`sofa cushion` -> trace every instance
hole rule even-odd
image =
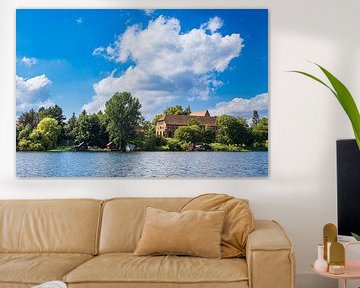
[[[145,209],[148,206],[169,211],[179,211],[184,204],[189,201],[189,198],[117,198],[105,201],[104,206],[102,219],[100,240],[99,247],[99,253],[133,252],[141,236],[144,221]]]
[[[54,280],[61,280],[63,276],[72,270],[93,257],[94,256],[83,254],[59,253],[0,253],[0,286],[3,283],[34,284],[38,284]]]
[[[87,199],[65,199],[63,200],[0,200],[0,253],[17,252],[37,253],[44,252],[96,254],[97,248],[97,240],[102,201]]]
[[[221,258],[221,251],[220,247],[221,237],[225,213],[224,211],[209,211],[193,210],[182,212],[170,212],[150,207],[147,206],[144,226],[141,238],[133,255],[141,256],[148,255],[188,255],[212,258]]]
[[[196,210],[218,211],[219,210],[225,211],[226,213],[222,235],[221,244],[223,252],[222,258],[241,257],[246,257],[246,243],[248,235],[254,228],[254,218],[248,204],[248,200],[237,199],[231,196],[223,194],[205,194],[197,197],[185,204],[181,211]]]
[[[212,259],[184,256],[134,256],[130,253],[112,253],[98,256],[78,267],[64,277],[64,281],[71,284],[76,283],[97,283],[101,282],[114,283],[118,282],[125,283],[158,283],[158,288],[163,283],[229,283],[247,281],[248,277],[247,265],[245,260],[240,258],[228,259]]]
[[[27,284],[11,283],[0,283],[0,288],[32,288],[33,286],[33,284]]]

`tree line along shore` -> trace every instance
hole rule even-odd
[[[191,118],[186,125],[177,127],[173,132],[172,137],[164,137],[156,133],[156,126],[159,120],[165,115],[192,115],[190,106],[184,108],[180,105],[172,106],[165,109],[162,114],[156,115],[152,121],[145,120],[140,111],[142,105],[138,99],[127,92],[116,93],[107,102],[104,110],[90,115],[85,110],[77,117],[75,113],[66,121],[62,108],[56,105],[47,108],[41,107],[36,111],[32,109],[18,116],[16,126],[16,151],[75,151],[77,147],[84,145],[87,151],[126,151],[130,144],[137,151],[268,151],[268,121],[266,117],[261,118],[256,110],[254,112],[250,126],[244,118],[226,115],[216,116],[216,129],[201,124],[196,118]]]

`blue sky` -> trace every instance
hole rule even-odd
[[[141,100],[143,113],[147,119],[160,112],[166,107],[177,104],[190,105],[193,111],[209,109],[212,115],[227,114],[248,117],[254,109],[259,110],[266,117],[268,112],[268,10],[213,10],[71,10],[17,9],[16,49],[17,114],[30,109],[57,104],[62,107],[67,118],[74,112],[78,114],[84,109],[94,113],[103,108],[106,102],[114,92],[128,91]]]

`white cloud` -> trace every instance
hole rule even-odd
[[[210,18],[208,22],[203,24],[201,27],[204,29],[208,30],[212,33],[214,33],[218,30],[223,26],[223,22],[221,18],[216,16],[212,18]]]
[[[146,16],[151,16],[155,11],[155,9],[145,9],[143,10]]]
[[[107,100],[117,91],[128,91],[139,98],[143,106],[143,113],[151,113],[175,99],[182,98],[208,100],[214,89],[223,83],[217,79],[219,74],[227,69],[231,60],[239,56],[243,41],[239,34],[232,34],[223,36],[219,33],[208,34],[205,27],[195,28],[185,33],[181,33],[181,25],[178,19],[161,16],[151,21],[145,29],[141,29],[139,25],[129,26],[124,33],[118,37],[114,43],[106,47],[100,47],[93,50],[93,55],[97,55],[120,64],[129,62],[134,64],[122,72],[121,76],[116,77],[113,73],[109,76],[94,84],[95,95],[90,103],[86,104],[83,108],[90,112],[95,112],[103,108]]]
[[[33,108],[37,109],[43,106],[45,107],[53,105],[53,103],[49,98],[49,88],[52,82],[44,74],[31,78],[26,78],[20,77],[16,75],[16,109],[18,113],[23,112]]]
[[[241,98],[234,98],[230,101],[226,102],[220,102],[216,104],[214,108],[208,110],[212,116],[222,115],[226,114],[226,115],[247,117],[252,114],[253,111],[256,110],[259,112],[264,112],[262,113],[267,115],[268,107],[268,93],[264,93],[255,96],[249,99]]]
[[[34,65],[38,63],[38,59],[33,57],[28,57],[24,56],[24,57],[20,59],[20,63],[22,63],[24,65],[29,67]]]
[[[75,20],[76,24],[82,24],[83,23],[83,19],[80,17]]]

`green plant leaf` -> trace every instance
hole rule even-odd
[[[296,70],[291,70],[287,72],[291,72],[301,74],[306,76],[320,83],[329,89],[334,94],[337,99],[338,97],[338,96],[334,90],[328,85],[324,82],[318,78],[306,72],[304,72]]]
[[[360,241],[360,235],[353,233],[351,233],[354,238],[358,241]]]
[[[352,124],[354,132],[359,148],[360,150],[360,115],[358,109],[354,100],[351,94],[344,84],[324,68],[316,64],[319,67],[329,80],[332,85],[337,93],[339,102],[343,107],[349,118]]]
[[[304,75],[320,83],[326,87],[332,92],[339,102],[350,120],[354,133],[359,150],[360,150],[360,115],[358,109],[354,100],[351,94],[344,84],[328,71],[325,68],[315,63],[314,64],[318,66],[325,75],[330,82],[333,87],[332,88],[324,82],[318,78],[308,73],[294,70],[295,71],[288,71]]]

